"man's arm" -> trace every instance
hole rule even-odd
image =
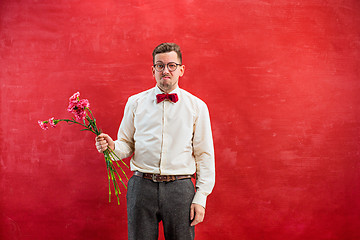
[[[195,123],[193,142],[195,160],[196,162],[196,193],[193,200],[190,211],[192,223],[191,224],[192,226],[197,224],[203,221],[205,213],[205,208],[206,204],[207,196],[211,193],[215,183],[215,168],[214,151],[209,112],[205,103],[202,102],[199,109],[199,113]]]

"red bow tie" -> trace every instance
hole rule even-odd
[[[178,97],[176,93],[171,93],[173,94],[158,94],[156,95],[157,101],[157,103],[159,103],[165,100],[166,99],[167,99],[175,103],[178,101]]]

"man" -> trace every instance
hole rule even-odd
[[[118,139],[114,142],[108,134],[100,134],[96,139],[96,147],[100,153],[110,147],[121,159],[133,155],[130,162],[131,170],[135,173],[128,182],[127,199],[128,223],[128,237],[132,240],[144,239],[149,240],[158,239],[158,222],[163,221],[165,239],[169,240],[173,239],[180,240],[194,239],[194,226],[203,221],[207,196],[211,193],[215,182],[214,152],[210,121],[207,106],[203,101],[178,87],[179,78],[183,76],[186,67],[182,63],[182,55],[179,46],[173,43],[162,43],[153,50],[153,59],[152,74],[156,81],[156,87],[130,97],[125,107],[124,114],[118,133]],[[196,194],[191,178],[196,172]]]

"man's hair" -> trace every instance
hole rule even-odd
[[[174,43],[161,43],[161,44],[157,46],[154,50],[152,54],[153,58],[153,63],[155,63],[155,55],[158,54],[162,53],[166,53],[174,51],[176,52],[179,60],[180,60],[180,64],[182,64],[182,54],[180,48],[181,47]]]

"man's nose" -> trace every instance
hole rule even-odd
[[[163,71],[163,73],[170,73],[170,70],[169,70],[167,65],[165,65]]]

